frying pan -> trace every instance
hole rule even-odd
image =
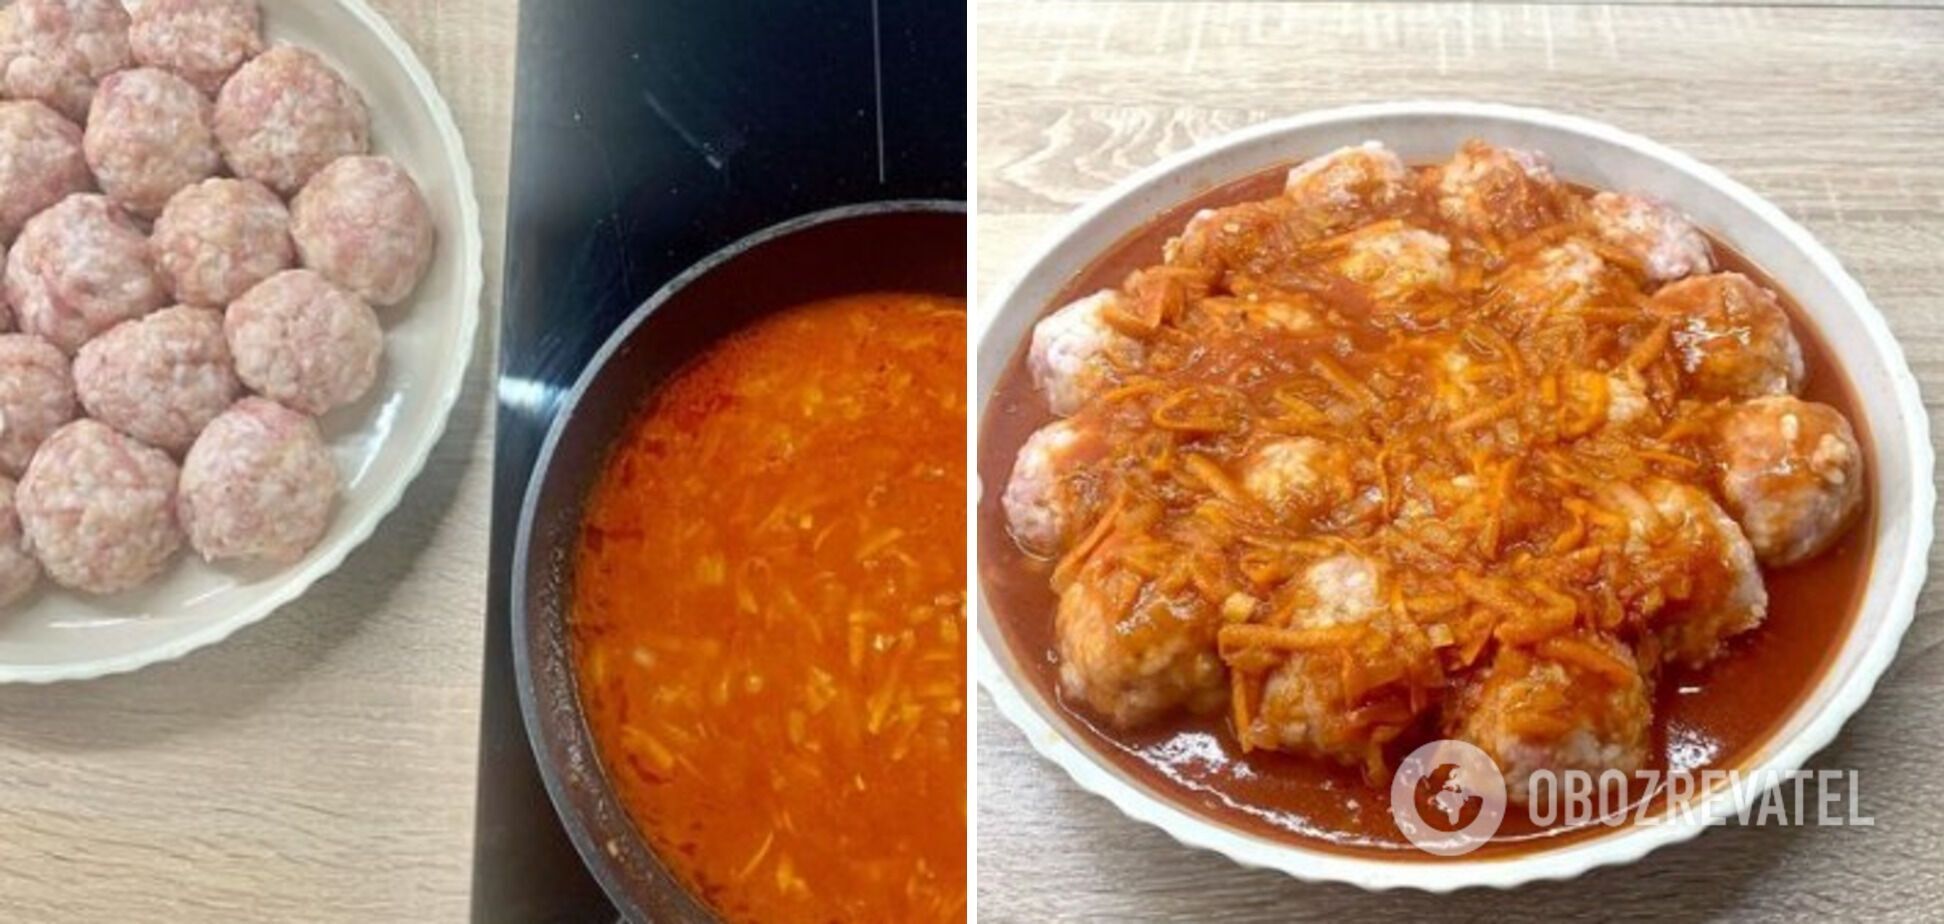
[[[548,433],[525,495],[514,558],[512,608],[515,671],[525,723],[547,790],[578,852],[617,907],[632,921],[713,921],[710,911],[687,892],[654,853],[626,815],[600,763],[581,708],[568,626],[573,558],[586,498],[613,447],[645,400],[672,374],[727,335],[776,310],[820,299],[879,290],[964,296],[966,281],[966,224],[962,202],[895,201],[845,207],[808,215],[757,233],[712,255],[671,281],[634,312],[599,350],[568,396]]]

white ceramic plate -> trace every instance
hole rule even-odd
[[[267,38],[311,48],[333,63],[362,94],[371,111],[374,149],[401,162],[422,186],[438,226],[438,251],[429,273],[409,303],[379,312],[388,332],[381,378],[366,400],[324,417],[322,425],[346,485],[328,534],[299,564],[273,570],[214,567],[187,553],[156,583],[122,595],[93,598],[57,589],[44,579],[39,594],[0,614],[0,682],[41,682],[98,677],[168,660],[223,639],[299,596],[316,580],[335,569],[396,505],[434,447],[460,391],[476,335],[483,282],[479,222],[470,166],[448,108],[421,63],[385,21],[360,0],[262,0]]]
[[[1115,187],[1066,221],[1010,284],[988,301],[978,355],[980,415],[1004,366],[1055,294],[1093,259],[1152,217],[1210,187],[1352,143],[1380,139],[1410,162],[1440,161],[1469,137],[1547,152],[1561,177],[1601,188],[1646,191],[1674,203],[1768,272],[1803,308],[1851,381],[1875,447],[1875,532],[1871,572],[1860,614],[1831,668],[1808,698],[1742,770],[1793,771],[1829,742],[1867,697],[1896,652],[1923,584],[1936,500],[1929,426],[1916,383],[1885,320],[1833,256],[1780,210],[1718,171],[1671,149],[1600,123],[1543,111],[1473,103],[1427,102],[1350,107],[1263,124],[1177,155]],[[1243,864],[1276,869],[1303,880],[1341,881],[1373,889],[1407,887],[1439,892],[1475,885],[1510,887],[1534,880],[1570,878],[1599,865],[1632,862],[1658,846],[1693,838],[1707,820],[1725,818],[1754,801],[1754,787],[1718,793],[1687,821],[1628,827],[1562,847],[1495,859],[1369,859],[1268,840],[1197,815],[1095,756],[1031,683],[981,598],[974,668],[981,685],[1039,752],[1133,818],[1155,825],[1186,844],[1220,852]]]

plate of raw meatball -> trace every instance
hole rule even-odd
[[[423,466],[459,394],[478,326],[482,246],[469,165],[447,105],[407,45],[359,0],[17,0],[0,9],[0,683],[82,679],[139,668],[216,642],[297,597],[370,535]]]

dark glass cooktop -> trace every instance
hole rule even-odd
[[[615,918],[557,822],[538,775],[519,712],[509,644],[509,571],[521,498],[557,402],[613,328],[666,281],[703,256],[747,234],[792,216],[852,202],[905,198],[964,199],[966,188],[965,5],[931,0],[852,0],[836,3],[733,4],[710,0],[549,0],[522,4],[504,297],[501,316],[499,402],[472,917],[481,922],[590,922]]]

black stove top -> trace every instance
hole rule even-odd
[[[616,916],[580,863],[544,792],[520,716],[509,643],[509,572],[520,503],[541,442],[560,398],[614,327],[661,285],[699,258],[758,229],[796,215],[853,202],[905,198],[964,199],[966,188],[966,14],[963,4],[918,0],[850,0],[842,3],[734,4],[711,0],[549,0],[522,4],[504,301],[501,317],[499,401],[472,918],[487,922],[590,922]]]

